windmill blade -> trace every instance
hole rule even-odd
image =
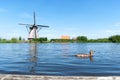
[[[29,34],[29,28],[30,27],[26,26],[27,31]]]
[[[37,25],[35,26],[42,27],[48,27],[50,26],[41,25]]]
[[[32,26],[31,24],[27,24],[19,23],[19,25],[23,25]]]
[[[34,25],[36,25],[36,22],[35,11],[33,15],[34,19]]]

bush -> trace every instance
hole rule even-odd
[[[39,43],[47,42],[47,40],[48,40],[46,36],[45,38],[43,37],[39,38],[36,38],[31,41],[34,42],[41,42]]]
[[[87,37],[85,36],[78,36],[76,40],[78,41],[76,42],[87,42]]]
[[[120,42],[120,35],[116,35],[109,37],[109,40],[112,42],[118,42],[116,43]]]
[[[17,43],[18,42],[17,38],[12,38],[11,41],[13,43]]]

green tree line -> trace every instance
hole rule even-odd
[[[75,41],[72,39],[51,39],[50,42],[60,42],[58,43],[65,42],[70,42],[71,43]]]
[[[111,36],[107,38],[103,38],[93,39],[89,39],[85,36],[79,36],[75,39],[50,39],[49,41],[47,37],[42,37],[30,40],[29,41],[24,39],[25,38],[20,37],[18,38],[14,38],[8,39],[10,40],[0,38],[0,43],[14,43],[27,42],[33,42],[42,43],[55,42],[64,43],[68,42],[71,43],[75,42],[80,43],[91,42],[95,43],[96,42],[101,42],[108,43],[106,42],[120,43],[120,35],[115,35]]]
[[[15,43],[24,42],[25,41],[24,37],[23,39],[20,37],[18,38],[5,39],[0,38],[0,43]]]
[[[41,38],[36,38],[29,41],[30,42],[35,42],[40,43],[44,43],[48,42],[48,41],[47,37],[39,37]]]
[[[107,38],[103,38],[93,39],[89,39],[85,36],[79,36],[75,39],[52,39],[49,41],[54,42],[75,42],[80,43],[91,42],[95,43],[96,42],[107,43],[107,42],[120,43],[120,35],[113,35],[115,36],[111,36]]]

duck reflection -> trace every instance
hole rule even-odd
[[[93,61],[93,57],[91,56],[89,57],[76,57],[79,59],[90,59],[88,60]]]
[[[35,69],[37,65],[37,44],[35,43],[31,43],[30,46],[30,64],[31,62],[30,66],[31,64],[30,69],[30,73],[33,73],[31,74],[35,73]]]

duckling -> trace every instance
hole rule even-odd
[[[74,56],[83,58],[92,57],[94,52],[93,50],[92,50],[90,50],[89,54],[77,54]]]

